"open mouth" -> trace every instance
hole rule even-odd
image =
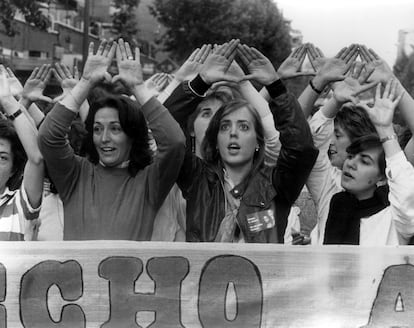
[[[115,150],[115,148],[111,147],[102,147],[100,148],[103,153],[109,153]]]
[[[337,153],[336,149],[334,145],[330,145],[329,149],[328,150],[328,156],[332,156],[336,154],[337,154]]]
[[[348,172],[344,171],[343,174],[345,177],[352,179],[354,179],[354,177]]]
[[[230,154],[237,154],[239,152],[240,148],[240,146],[236,143],[230,143],[227,148]]]

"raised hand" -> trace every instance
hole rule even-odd
[[[6,68],[2,65],[0,65],[0,70],[6,77],[8,81],[11,92],[14,97],[20,97],[23,90],[23,86],[14,74],[12,70],[8,67]]]
[[[240,41],[238,39],[234,39],[229,42],[217,47],[217,48],[214,52],[210,52],[201,68],[200,73],[201,78],[208,84],[213,84],[213,83],[222,81],[239,82],[239,79],[235,78],[232,74],[228,74],[229,67],[234,59],[237,52],[237,47]]]
[[[152,88],[158,94],[167,86],[170,81],[169,78],[169,74],[165,73],[156,73],[144,82],[144,84],[147,88],[151,90]]]
[[[280,66],[277,71],[277,72],[281,79],[288,79],[293,78],[298,76],[302,76],[315,75],[315,72],[307,71],[301,71],[302,65],[306,56],[306,45],[302,45],[294,50],[285,60]]]
[[[371,120],[376,127],[377,128],[387,128],[392,127],[392,123],[395,109],[403,95],[403,91],[398,94],[398,82],[394,79],[390,79],[386,84],[383,92],[381,96],[381,83],[378,83],[376,88],[375,101],[373,107],[370,107],[366,104],[363,103],[359,105],[364,108],[367,112]]]
[[[140,51],[138,47],[135,48],[135,60],[130,46],[130,45],[121,38],[118,42],[118,45],[116,49],[116,59],[118,67],[118,74],[112,78],[112,82],[120,81],[129,88],[132,88],[136,86],[144,83],[142,69],[140,61]]]
[[[377,55],[372,49],[368,49],[365,45],[360,45],[360,55],[362,59],[366,64],[367,70],[374,70],[373,74],[370,76],[369,81],[386,84],[388,81],[394,77],[394,75],[391,69],[386,62]]]
[[[74,68],[74,73],[71,72],[68,66],[65,65],[60,63],[55,63],[55,69],[53,69],[53,72],[55,77],[58,81],[60,84],[63,91],[62,95],[58,96],[53,100],[56,101],[62,99],[69,91],[73,89],[78,82],[79,80],[79,73],[76,66]]]
[[[246,45],[240,45],[238,48],[239,56],[242,61],[246,66],[251,74],[245,76],[242,80],[249,80],[253,79],[264,85],[268,85],[280,78],[269,59],[262,54],[261,52],[254,48],[250,47]]]
[[[365,63],[355,62],[353,66],[347,76],[343,81],[334,83],[332,86],[334,92],[333,97],[340,103],[344,103],[350,101],[355,104],[359,103],[358,102],[357,96],[361,93],[373,88],[377,84],[374,82],[367,82],[373,70],[368,71],[364,71]]]
[[[206,44],[199,48],[195,49],[189,57],[174,75],[176,80],[180,81],[189,80],[196,76],[201,70],[201,67],[210,53],[211,51],[211,44]]]
[[[5,112],[6,115],[10,113],[18,104],[17,100],[14,97],[11,90],[7,71],[2,69],[0,71],[0,109]]]
[[[22,99],[30,103],[41,100],[41,101],[52,102],[52,99],[48,97],[43,95],[43,92],[45,88],[47,83],[51,77],[52,71],[49,64],[43,64],[40,68],[36,67],[31,74],[25,83],[23,89],[22,95]]]
[[[316,71],[319,78],[323,79],[324,83],[329,83],[331,82],[344,80],[346,76],[344,75],[348,72],[355,60],[358,55],[358,45],[353,45],[341,49],[339,53],[333,58],[325,58],[319,48],[315,48],[312,44],[308,44],[308,49],[309,59],[312,66]]]
[[[87,80],[94,84],[104,79],[111,82],[111,76],[107,70],[110,65],[115,54],[116,42],[111,43],[104,40],[100,44],[95,55],[94,52],[94,44],[92,41],[89,45],[88,56],[84,66],[83,74],[82,75],[82,79]]]

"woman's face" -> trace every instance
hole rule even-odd
[[[247,165],[252,165],[255,150],[258,146],[257,136],[254,125],[254,119],[249,110],[245,107],[242,107],[226,115],[221,119],[217,138],[218,148],[223,163],[227,166],[235,167]]]
[[[93,141],[101,162],[106,166],[111,167],[115,167],[128,160],[132,144],[131,140],[124,132],[120,124],[118,111],[116,109],[109,107],[103,107],[96,112],[94,120],[93,131]]]
[[[372,197],[376,188],[376,183],[382,180],[383,176],[379,169],[379,157],[382,151],[379,147],[362,151],[354,155],[349,154],[344,163],[341,178],[341,184],[343,188],[361,200]]]
[[[13,156],[10,142],[6,139],[0,138],[0,192],[3,192],[8,180],[13,174]]]
[[[205,133],[212,118],[217,111],[222,105],[222,102],[216,99],[208,99],[201,102],[199,105],[200,110],[195,120],[193,125],[194,129],[194,133],[196,144],[196,155],[200,157],[201,145],[205,135]]]
[[[348,155],[346,151],[347,147],[351,144],[351,140],[346,132],[339,124],[335,124],[334,129],[334,133],[331,146],[330,144],[329,152],[331,163],[334,166],[342,169],[344,163]]]

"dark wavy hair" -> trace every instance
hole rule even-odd
[[[335,123],[339,124],[343,130],[347,133],[351,141],[358,138],[363,136],[372,134],[376,134],[376,130],[373,124],[364,108],[353,105],[347,104],[340,109],[335,118]]]
[[[4,139],[9,141],[11,148],[11,152],[13,163],[12,171],[13,175],[7,181],[6,185],[10,190],[14,190],[20,187],[22,180],[25,165],[27,161],[27,156],[13,125],[10,121],[4,119],[0,119],[0,139]]]
[[[87,156],[90,161],[96,165],[99,161],[99,156],[93,142],[93,128],[96,112],[104,107],[110,107],[116,109],[119,115],[120,124],[124,132],[132,140],[132,145],[129,157],[130,162],[128,168],[130,175],[134,176],[142,169],[151,163],[152,159],[152,153],[149,147],[148,129],[145,118],[137,104],[129,98],[125,96],[109,95],[96,101],[91,104],[87,118],[85,122],[85,126],[87,133],[81,148],[81,155]]]
[[[259,145],[259,150],[254,153],[253,162],[253,167],[252,172],[258,168],[263,163],[264,155],[264,144],[265,146],[263,128],[260,117],[256,110],[246,101],[241,99],[235,99],[221,106],[212,118],[206,131],[201,147],[201,151],[203,158],[210,166],[215,168],[220,173],[222,165],[221,159],[217,145],[217,139],[221,120],[227,115],[241,108],[245,107],[252,114],[254,127],[257,137],[257,141]]]
[[[378,160],[378,167],[381,174],[385,176],[386,162],[385,158],[385,154],[380,139],[377,134],[369,134],[358,138],[353,141],[351,145],[347,147],[346,152],[352,155],[355,155],[363,151],[371,149],[376,148],[380,149],[380,152]]]

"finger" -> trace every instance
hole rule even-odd
[[[224,53],[228,46],[228,43],[227,42],[223,44],[218,46],[216,49],[215,54],[220,55],[224,55]]]
[[[338,59],[342,57],[345,51],[347,51],[347,49],[349,48],[345,47],[341,49],[335,57],[335,58],[339,58]]]
[[[361,62],[354,62],[353,65],[353,74],[354,78],[358,80],[361,75],[362,71],[365,66],[365,64]]]
[[[6,77],[7,77],[8,74],[7,71],[3,65],[0,65],[0,73]]]
[[[107,42],[105,39],[103,39],[100,44],[96,53],[96,55],[102,55],[103,52],[106,46]]]
[[[73,75],[76,80],[79,80],[79,71],[77,66],[75,65],[73,69],[74,72]]]
[[[242,81],[251,80],[255,80],[256,78],[255,74],[246,74],[248,75],[243,75],[245,76],[241,77],[240,82]]]
[[[365,45],[361,45],[359,49],[359,53],[360,53],[362,59],[367,62],[371,62],[372,60],[371,56],[366,46]]]
[[[105,57],[107,57],[112,46],[112,42],[108,42],[106,45],[102,54]]]
[[[107,58],[112,61],[113,57],[114,58],[117,47],[117,44],[114,40],[111,45],[111,47],[108,54]]]
[[[371,55],[375,60],[379,60],[381,59],[376,53],[373,49],[369,48],[371,49],[368,50]]]
[[[205,50],[201,50],[201,55],[199,61],[200,63],[204,63],[209,54],[210,54],[211,50],[211,45],[209,44],[203,49]]]
[[[140,57],[140,51],[139,47],[135,47],[135,61],[139,64],[141,64]]]
[[[289,56],[289,57],[296,58],[298,55],[301,47],[297,47]]]
[[[38,100],[43,101],[50,103],[54,102],[53,101],[53,99],[46,96],[41,95],[41,96],[38,97]]]
[[[393,102],[394,105],[397,106],[404,95],[405,93],[405,91],[402,91],[398,96]]]
[[[369,90],[376,86],[377,82],[370,82],[372,83],[365,84],[359,88],[357,92],[353,95],[357,95],[359,94]]]
[[[199,61],[200,61],[202,53],[206,47],[206,45],[203,45],[199,50],[196,55],[194,59],[194,61],[198,62]]]
[[[89,44],[88,52],[88,56],[90,56],[94,54],[94,44],[95,43],[91,42]]]
[[[49,64],[44,64],[43,66],[42,64],[42,69],[41,69],[42,71],[40,77],[40,78],[43,82],[46,78],[49,72],[50,66]]]
[[[357,56],[358,46],[354,44],[353,43],[343,55],[342,59],[347,63],[350,62],[352,62],[352,58],[356,58],[355,53]]]
[[[13,71],[8,67],[6,67],[6,69],[10,77],[15,78],[16,78],[16,77]]]
[[[375,70],[375,68],[371,67],[373,68],[368,69],[359,80],[360,80],[360,84],[366,83],[374,72]]]
[[[312,57],[312,59],[317,58],[315,57],[319,57],[318,56],[317,52],[313,44],[309,44],[308,49],[307,47],[308,51],[309,57]]]
[[[266,59],[268,58],[264,56],[260,51],[253,47],[250,48],[252,53],[253,54],[255,59]]]
[[[120,52],[120,56],[121,54],[120,58],[121,60],[125,60],[127,56],[125,46],[124,40],[121,37],[118,41],[118,45]]]
[[[114,76],[113,75],[111,82],[113,83],[117,83],[115,82],[121,81],[121,78],[119,74]]]
[[[300,46],[300,50],[299,50],[297,58],[298,58],[299,62],[303,63],[302,62],[304,61],[306,54],[306,48],[302,46],[301,48]]]
[[[53,72],[50,68],[49,66],[49,68],[46,75],[44,79],[41,80],[45,83],[47,83],[49,81],[53,73]]]
[[[386,83],[383,94],[383,98],[389,98],[390,96],[390,91],[392,86],[393,80],[394,79],[391,79]]]
[[[248,58],[248,55],[246,55],[246,51],[244,49],[242,45],[239,45],[238,50],[238,56],[243,64],[247,67],[250,62]]]
[[[56,78],[60,81],[59,82],[63,81],[63,80],[65,77],[64,70],[63,72],[62,64],[58,63],[55,63]]]
[[[51,68],[50,70],[52,75],[53,74],[54,75],[56,80],[60,83],[63,81],[61,77],[60,78],[59,74],[55,68]]]
[[[397,82],[394,78],[393,80],[393,83],[390,90],[390,96],[391,100],[393,100],[394,101],[397,94],[398,86],[398,80]]]
[[[118,46],[116,48],[116,59],[118,66],[120,62],[121,62],[123,58],[120,48],[120,46],[118,43]]]
[[[72,77],[73,79],[73,76],[68,66],[66,65],[62,65],[62,67],[66,77],[71,79]]]
[[[61,94],[61,95],[56,97],[52,99],[52,103],[55,103],[61,100],[65,97],[65,94]]]
[[[104,80],[108,82],[111,82],[112,81],[112,77],[109,72],[105,72],[104,75]]]
[[[238,39],[235,39],[231,40],[228,46],[229,47],[226,47],[224,54],[225,57],[230,59],[231,55],[234,58],[238,44],[240,43],[240,40]]]
[[[127,59],[133,59],[133,56],[131,48],[128,42],[125,42],[125,47],[126,51]]]
[[[376,88],[375,99],[376,100],[381,98],[381,83],[378,83]]]
[[[37,73],[39,69],[39,67],[35,67],[35,68],[32,72],[28,79],[29,80],[30,80],[34,79],[37,74]]]
[[[200,48],[196,48],[191,54],[187,60],[188,61],[195,61],[200,50]]]

